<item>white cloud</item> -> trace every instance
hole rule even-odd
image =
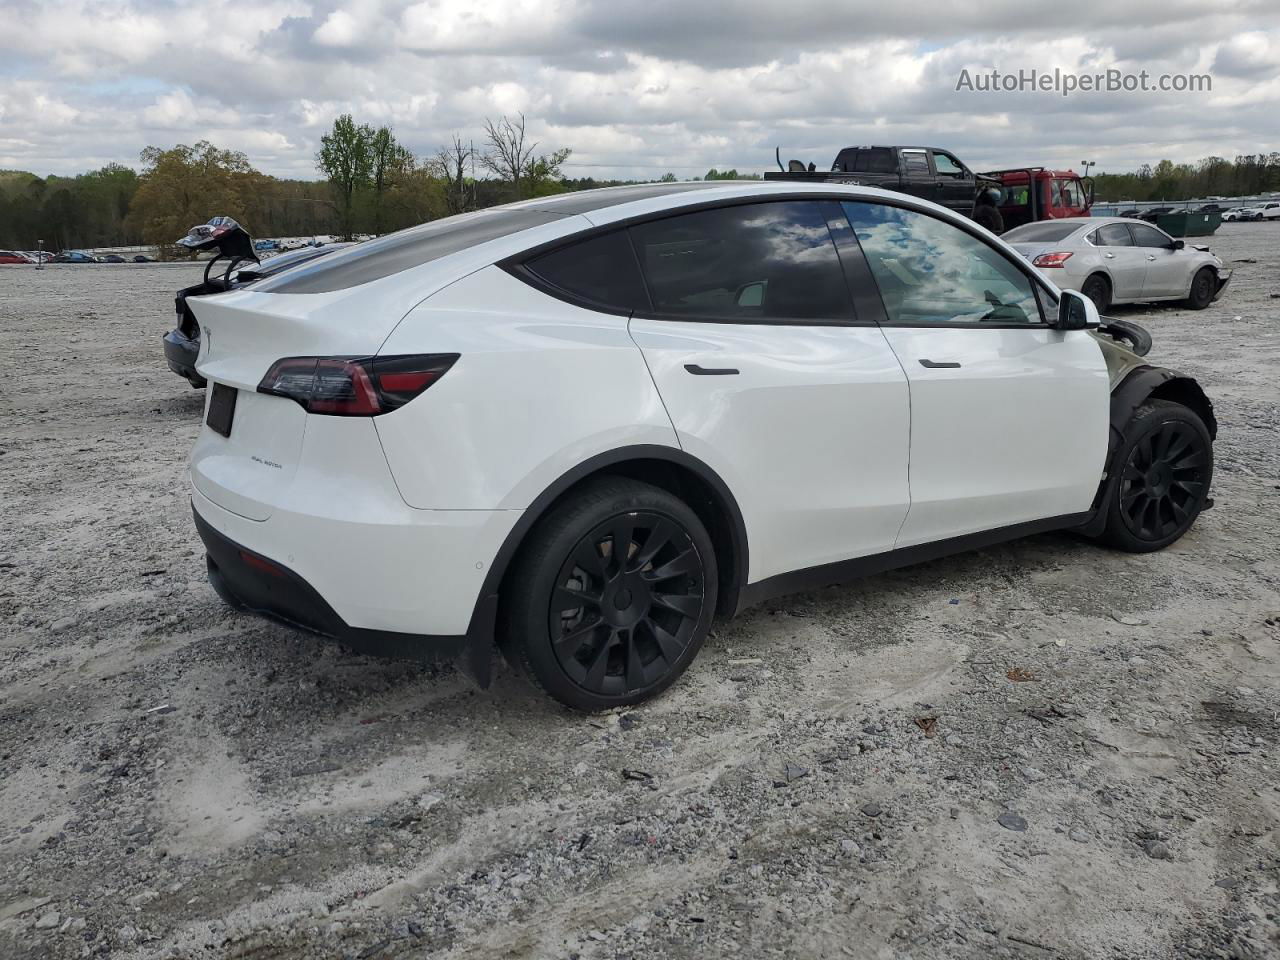
[[[1280,9],[1268,0],[1077,0],[1068,18],[1029,15],[1022,0],[990,0],[982,5],[884,4],[882,0],[760,0],[721,6],[671,0],[624,5],[608,0],[421,0],[278,0],[181,2],[177,0],[63,0],[7,17],[0,52],[0,165],[69,174],[110,160],[135,163],[141,147],[207,139],[246,152],[261,169],[283,175],[312,177],[318,135],[342,112],[392,126],[411,149],[428,153],[455,132],[480,142],[483,118],[522,111],[543,148],[573,147],[576,175],[698,174],[713,166],[762,171],[772,164],[773,146],[822,166],[846,143],[912,141],[950,146],[975,165],[1028,162],[1069,164],[1088,154],[1107,170],[1168,157],[1177,160],[1274,149],[1280,132]],[[1211,94],[976,94],[955,91],[956,77],[963,68],[1211,72]]]

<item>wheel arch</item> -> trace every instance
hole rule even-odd
[[[500,547],[485,578],[472,621],[473,627],[486,609],[495,611],[513,562],[534,525],[575,489],[599,476],[622,476],[652,484],[678,496],[694,510],[707,528],[716,551],[718,574],[717,614],[728,615],[736,613],[748,569],[748,544],[744,520],[735,497],[717,473],[704,462],[676,447],[642,444],[621,447],[593,456],[561,475],[531,502]],[[479,633],[468,631],[476,643],[483,643],[487,632],[491,643],[494,631],[492,622]]]
[[[1204,422],[1212,440],[1216,439],[1218,426],[1211,402],[1197,381],[1191,377],[1166,368],[1144,365],[1133,370],[1113,389],[1111,395],[1108,443],[1104,472],[1093,505],[1094,517],[1082,530],[1087,534],[1098,533],[1105,518],[1108,501],[1114,490],[1115,458],[1123,439],[1125,429],[1137,408],[1150,399],[1162,399],[1179,403],[1193,410]]]

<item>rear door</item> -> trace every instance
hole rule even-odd
[[[903,191],[930,201],[942,203],[942,198],[939,182],[926,150],[915,148],[901,149],[901,165],[902,187]]]
[[[1171,297],[1185,295],[1189,291],[1188,258],[1179,250],[1174,249],[1172,238],[1154,226],[1144,223],[1129,224],[1137,248],[1147,264],[1143,285],[1143,297]]]
[[[1123,223],[1108,223],[1095,230],[1096,242],[1112,280],[1113,299],[1137,299],[1142,294],[1148,263],[1146,253],[1135,246],[1128,225]]]
[[[1057,331],[1045,324],[1036,285],[1025,267],[982,238],[949,221],[925,213],[881,203],[847,202],[845,206],[883,304],[885,333],[909,378],[911,399],[910,509],[896,546],[904,547],[1088,511],[1100,481],[1107,444],[1109,409],[1108,375],[1100,346],[1087,331]]]
[[[644,355],[683,448],[712,467],[732,489],[743,512],[750,548],[749,581],[891,549],[908,508],[909,397],[905,376],[884,335],[872,319],[858,317],[844,275],[836,239],[852,245],[852,234],[836,201],[787,200],[724,206],[676,215],[630,227],[629,232],[652,302],[631,317],[630,332]]]

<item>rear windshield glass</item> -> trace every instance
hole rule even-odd
[[[1011,243],[1020,242],[1037,242],[1041,241],[1050,242],[1061,240],[1079,229],[1080,223],[1065,223],[1049,221],[1044,221],[1024,225],[1016,228],[1004,234],[1001,239]]]
[[[537,210],[494,208],[441,219],[349,247],[264,279],[253,286],[255,292],[302,294],[331,292],[370,282],[429,262],[476,245],[561,219],[561,214]]]

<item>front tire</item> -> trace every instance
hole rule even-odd
[[[625,478],[607,477],[589,482],[538,522],[521,552],[502,600],[501,644],[510,665],[567,707],[594,712],[642,702],[660,694],[684,672],[707,636],[717,603],[717,565],[711,538],[696,514],[680,499],[660,488]]]
[[[1150,399],[1135,411],[1116,455],[1111,493],[1107,505],[1107,522],[1101,540],[1126,552],[1152,552],[1174,543],[1188,531],[1204,507],[1213,474],[1212,440],[1202,419],[1188,407],[1169,401]]]
[[[1209,267],[1199,269],[1193,278],[1189,297],[1186,302],[1189,308],[1196,310],[1206,309],[1212,302],[1216,293],[1217,279],[1215,272]]]

